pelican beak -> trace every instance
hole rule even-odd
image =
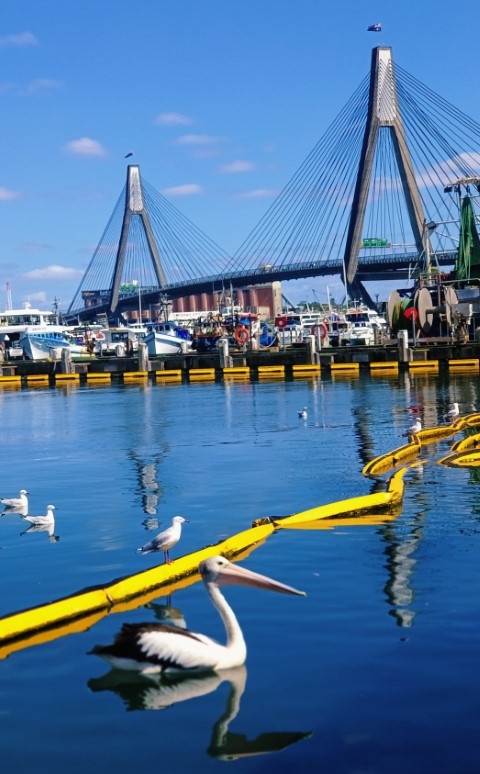
[[[282,593],[302,596],[306,596],[306,593],[262,575],[249,570],[243,567],[230,563],[220,570],[217,580],[218,586],[233,585],[240,585]]]

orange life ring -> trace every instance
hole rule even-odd
[[[248,330],[243,326],[236,328],[235,335],[235,339],[238,345],[242,345],[246,344],[249,340],[250,336]]]
[[[103,340],[105,339],[105,335],[104,333],[99,331],[95,334],[95,338],[98,340]]]
[[[316,328],[320,328],[320,339],[323,340],[325,339],[328,333],[328,329],[325,323],[321,322],[322,323],[312,325],[311,330],[311,335],[315,335],[316,331]]]

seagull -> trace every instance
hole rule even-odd
[[[54,526],[55,521],[53,511],[56,509],[54,505],[47,505],[47,514],[44,516],[22,516],[22,518],[30,523],[35,526],[42,526],[46,527],[52,525]]]
[[[422,429],[422,423],[420,419],[421,418],[417,418],[410,426],[407,431],[407,432],[402,435],[407,436],[413,435],[421,431]]]
[[[233,611],[220,591],[222,585],[245,585],[281,593],[305,596],[303,592],[269,578],[233,564],[222,556],[214,556],[200,563],[199,570],[208,594],[224,624],[227,637],[225,646],[206,636],[166,624],[154,623],[124,624],[112,645],[94,647],[89,653],[101,656],[114,668],[140,672],[146,675],[167,671],[202,670],[223,670],[243,665],[246,659],[247,650],[242,631]]]
[[[298,410],[298,417],[300,418],[307,419],[308,413],[307,414],[307,409],[305,406],[302,410]]]
[[[19,493],[19,498],[0,498],[0,502],[4,507],[5,509],[22,508],[28,508],[28,499],[27,497],[28,491],[22,488]]]
[[[445,414],[443,418],[447,421],[451,421],[456,418],[459,414],[459,407],[457,402],[454,402],[451,407],[449,411]]]
[[[188,522],[188,520],[181,516],[178,515],[173,517],[171,526],[157,535],[154,539],[143,546],[137,549],[138,553],[146,554],[157,551],[163,550],[164,553],[165,563],[170,564],[169,549],[176,545],[179,541],[181,536],[182,524]]]

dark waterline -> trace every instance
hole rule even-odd
[[[111,642],[124,622],[153,621],[165,614],[165,597],[132,611],[106,616],[88,630],[18,651],[0,662],[0,703],[2,762],[6,771],[26,772],[68,768],[69,772],[131,771],[132,766],[171,772],[211,771],[223,760],[240,755],[236,765],[246,772],[320,769],[331,772],[478,772],[477,727],[480,699],[477,657],[480,636],[478,591],[480,494],[477,471],[448,469],[435,463],[449,447],[446,441],[423,449],[424,466],[406,474],[404,508],[397,520],[381,525],[278,532],[243,561],[246,566],[307,591],[306,600],[233,587],[226,592],[244,630],[249,652],[244,670],[163,684],[111,672],[103,660],[85,654],[96,644]],[[384,475],[376,482],[361,476],[362,467],[371,457],[403,444],[411,406],[418,407],[426,427],[439,423],[450,401],[458,401],[463,414],[478,407],[478,380],[467,375],[399,377],[235,384],[64,388],[1,391],[1,495],[15,495],[22,486],[30,491],[30,514],[44,513],[48,503],[56,504],[55,542],[44,532],[24,534],[26,525],[17,514],[0,518],[1,616],[155,565],[164,557],[136,554],[135,549],[155,534],[148,526],[164,527],[177,512],[189,519],[172,559],[248,527],[256,517],[283,515],[383,488]],[[175,592],[169,603],[184,615],[188,627],[224,640],[222,626],[200,583]],[[296,415],[304,405],[309,409],[306,422]]]

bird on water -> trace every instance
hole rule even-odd
[[[460,414],[459,407],[457,402],[454,402],[449,410],[444,416],[444,420],[451,422],[453,420]]]
[[[28,491],[24,489],[21,489],[18,498],[0,498],[0,503],[7,509],[22,508],[20,509],[28,508],[28,501],[27,494],[28,496]]]
[[[213,604],[222,619],[227,637],[226,645],[222,645],[207,636],[166,624],[154,623],[124,624],[112,645],[96,646],[88,653],[102,657],[114,668],[151,674],[159,672],[193,670],[200,671],[229,669],[244,664],[247,652],[242,631],[233,611],[219,589],[224,585],[243,585],[288,594],[306,596],[303,592],[269,578],[233,564],[222,556],[215,556],[204,561],[198,566],[203,582]]]
[[[304,409],[298,410],[298,417],[300,418],[307,419],[308,413],[307,414],[307,409],[306,407],[302,408]]]
[[[173,517],[171,526],[157,535],[150,541],[143,546],[137,549],[138,553],[146,554],[158,551],[163,551],[164,555],[165,563],[170,564],[169,549],[175,546],[180,540],[182,528],[182,524],[188,523],[188,520],[179,515]]]
[[[42,516],[30,516],[26,515],[21,517],[27,521],[31,524],[35,526],[47,526],[54,525],[55,521],[53,512],[57,508],[53,505],[47,505],[47,511],[46,515]]]

